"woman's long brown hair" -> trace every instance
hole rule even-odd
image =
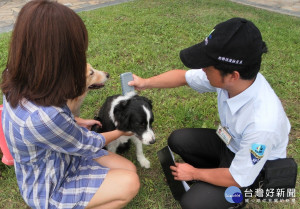
[[[86,28],[82,20],[74,11],[63,5],[55,2],[41,0],[39,1],[31,1],[22,8],[17,19],[12,36],[7,64],[7,69],[3,72],[1,88],[7,100],[12,107],[16,107],[24,97],[40,106],[62,106],[66,103],[67,99],[72,99],[84,93],[86,86],[86,52],[88,44],[88,37]]]

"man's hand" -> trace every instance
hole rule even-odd
[[[134,74],[133,75],[134,80],[129,82],[128,83],[129,86],[134,86],[136,90],[142,90],[146,89],[146,79],[144,79]]]
[[[96,124],[96,125],[100,125],[98,126],[102,127],[102,125],[99,121],[91,119],[84,119],[77,117],[75,117],[75,119],[77,123],[79,126],[87,128],[89,130],[91,130],[91,127]]]
[[[197,180],[209,183],[218,186],[226,187],[233,186],[240,187],[240,186],[233,178],[230,172],[229,173],[229,168],[208,168],[210,169],[204,168],[205,169],[196,168],[186,163],[175,163],[175,166],[170,166],[173,175],[175,180],[187,181],[196,180]]]
[[[172,171],[172,175],[173,175],[175,180],[188,181],[194,180],[194,172],[197,170],[194,167],[186,163],[175,163],[175,166],[170,166],[170,168]]]

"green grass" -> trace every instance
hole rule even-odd
[[[294,157],[300,166],[300,133],[299,73],[300,29],[300,19],[295,17],[275,13],[238,4],[223,0],[137,0],[131,2],[80,13],[87,27],[89,35],[88,61],[97,69],[110,72],[111,78],[104,89],[89,92],[81,111],[81,117],[92,119],[107,96],[121,93],[119,74],[130,71],[142,77],[149,77],[173,69],[186,69],[181,62],[178,55],[180,50],[203,40],[217,23],[238,16],[252,20],[260,29],[269,49],[269,53],[264,55],[261,72],[270,83],[281,100],[284,106],[292,126],[288,148],[288,157]],[[139,93],[153,100],[155,121],[153,125],[157,140],[156,144],[149,146],[144,146],[144,152],[151,162],[151,169],[144,169],[139,166],[136,159],[134,146],[124,155],[137,165],[141,183],[140,191],[136,198],[125,208],[155,208],[176,209],[181,207],[173,199],[166,182],[156,155],[157,151],[166,145],[169,134],[176,129],[186,127],[203,127],[216,128],[219,120],[216,103],[216,95],[212,93],[199,94],[186,87],[174,89],[160,89],[146,90]],[[0,164],[0,208],[27,208],[18,191],[13,168]],[[252,202],[246,208],[299,208],[299,177],[297,177],[296,204],[288,203],[260,203]],[[9,40],[11,33],[0,34],[0,70],[5,69]]]

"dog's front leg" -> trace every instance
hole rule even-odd
[[[143,150],[142,143],[138,138],[134,136],[134,137],[131,138],[134,143],[136,146],[136,151],[137,159],[141,166],[142,167],[146,168],[150,168],[150,162],[144,155]]]

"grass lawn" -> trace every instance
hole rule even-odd
[[[295,17],[275,13],[238,4],[225,0],[136,0],[130,2],[86,12],[79,13],[85,23],[89,33],[88,61],[97,69],[109,72],[111,77],[104,89],[89,92],[81,110],[81,117],[92,119],[107,96],[121,93],[119,74],[130,71],[142,77],[149,77],[173,69],[186,69],[181,62],[178,55],[180,50],[203,40],[211,31],[215,25],[230,18],[239,16],[252,20],[262,32],[262,36],[269,48],[269,53],[264,55],[261,71],[274,89],[283,104],[292,126],[288,148],[288,157],[294,157],[300,166],[300,133],[299,73],[300,31],[300,19]],[[157,140],[154,145],[144,147],[145,156],[151,161],[151,169],[145,169],[140,167],[136,159],[134,146],[124,155],[137,165],[141,183],[140,192],[136,197],[126,208],[152,209],[156,208],[175,209],[180,208],[179,204],[173,199],[166,182],[157,158],[156,152],[167,144],[167,138],[173,130],[185,127],[201,127],[216,128],[219,122],[217,109],[216,94],[211,93],[199,94],[187,87],[183,87],[175,89],[160,89],[146,90],[140,93],[153,101],[155,121],[153,125]],[[17,186],[13,167],[8,167],[0,163],[0,208],[26,208]],[[247,205],[247,208],[300,208],[299,199],[300,182],[298,176],[295,203],[258,203],[254,201]],[[0,34],[0,70],[4,70],[6,64],[9,41],[11,33]]]

